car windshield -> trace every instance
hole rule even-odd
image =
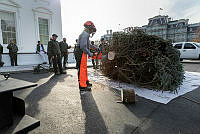
[[[199,48],[200,48],[200,43],[193,43]]]

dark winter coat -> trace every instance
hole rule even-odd
[[[3,54],[3,47],[0,43],[0,54]]]
[[[105,55],[105,45],[106,44],[102,43],[99,45],[100,51],[103,55]]]
[[[70,46],[69,47],[67,43],[62,41],[62,42],[59,43],[61,53],[64,54],[64,53],[68,53],[68,49],[72,48]]]
[[[58,41],[52,40],[48,42],[47,52],[48,56],[51,56],[49,57],[57,55],[61,55],[61,53]]]
[[[18,52],[18,48],[16,44],[12,44],[10,43],[7,47],[8,50],[9,48],[9,54],[16,54]]]

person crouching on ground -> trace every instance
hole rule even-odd
[[[56,41],[56,40],[58,36],[55,34],[52,35],[52,41],[51,39],[48,43],[48,46],[47,51],[49,56],[52,60],[53,62],[53,66],[55,74],[56,75],[58,75],[59,74],[58,71],[58,67],[59,69],[60,74],[62,74],[66,74],[66,72],[64,72],[62,68],[61,57],[61,53],[58,41]]]
[[[39,43],[41,42],[39,40],[36,48],[36,53],[39,54],[42,60],[43,65],[44,64],[47,64],[46,56],[46,52],[44,48],[43,44]]]
[[[87,54],[90,58],[92,55],[92,54],[89,49],[91,47],[95,47],[91,45],[89,39],[91,33],[92,35],[93,36],[96,31],[96,29],[93,23],[94,22],[88,21],[84,23],[84,27],[85,27],[84,31],[79,35],[77,49],[76,48],[77,58],[78,74],[79,85],[79,89],[82,91],[91,91],[91,86],[93,85],[89,83],[87,69]],[[98,49],[97,47],[96,49]]]

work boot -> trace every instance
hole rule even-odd
[[[92,87],[92,85],[93,84],[89,83],[89,81],[86,81],[86,83],[88,87]]]
[[[55,72],[55,75],[59,75],[59,73],[57,72]]]
[[[79,86],[80,91],[91,91],[91,88],[89,87],[81,87]]]
[[[65,73],[67,72],[64,71],[60,72],[60,74],[67,74]]]
[[[1,62],[0,65],[0,67],[3,67],[4,63],[5,62]]]

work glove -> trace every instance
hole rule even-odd
[[[94,55],[92,53],[88,53],[88,56],[91,57]]]
[[[96,48],[96,51],[99,52],[101,50],[98,48]]]

